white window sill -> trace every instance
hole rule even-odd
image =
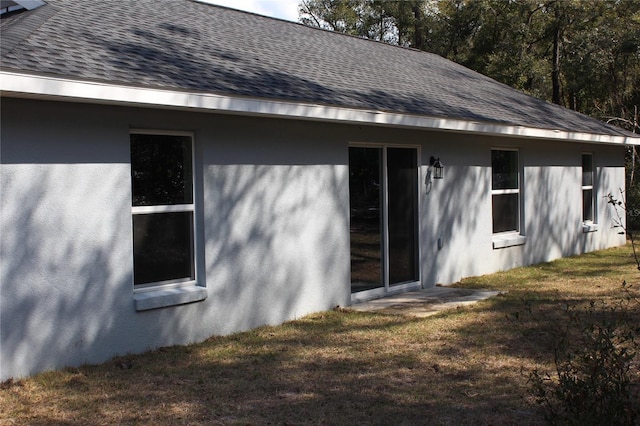
[[[526,243],[527,237],[522,235],[514,234],[509,235],[497,236],[493,236],[493,249],[498,249],[510,247],[523,245]]]
[[[598,225],[594,223],[583,223],[582,228],[582,232],[585,233],[595,232],[598,231]]]
[[[183,287],[166,289],[162,289],[134,294],[135,307],[136,311],[141,311],[166,307],[180,305],[205,300],[208,294],[206,288],[198,286]]]

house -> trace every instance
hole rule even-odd
[[[276,324],[314,312],[403,291],[453,283],[465,276],[479,275],[623,244],[604,196],[623,187],[625,146],[640,144],[640,138],[580,114],[528,96],[438,56],[188,0],[158,3],[152,0],[12,0],[14,8],[0,20],[1,39],[0,380],[72,365],[102,362],[114,356],[175,344],[186,344],[267,324]]]

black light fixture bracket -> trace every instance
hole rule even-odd
[[[432,173],[433,179],[443,179],[443,165],[441,162],[439,157],[430,156],[430,165],[432,169]]]

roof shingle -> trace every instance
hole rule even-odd
[[[118,84],[201,92],[395,112],[433,117],[608,135],[620,135],[626,132],[586,116],[532,97],[436,55],[307,27],[297,24],[188,0],[48,0],[48,5],[19,15],[0,25],[2,52],[0,66],[2,70],[59,76],[72,79],[105,81]]]

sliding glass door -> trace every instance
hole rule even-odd
[[[351,293],[377,289],[388,290],[390,287],[419,281],[418,250],[418,154],[416,148],[380,147],[354,146],[349,148],[350,194],[351,278]]]
[[[382,218],[383,202],[381,190],[382,186],[382,170],[383,148],[370,148],[350,147],[349,152],[349,169],[350,211],[351,265],[351,286],[352,292],[368,290],[375,288],[384,287],[383,270],[383,242],[382,237],[383,229]]]
[[[399,148],[387,148],[387,197],[388,201],[387,216],[389,271],[388,278],[390,286],[418,280],[418,219],[417,210],[418,206],[417,153],[417,149]]]

